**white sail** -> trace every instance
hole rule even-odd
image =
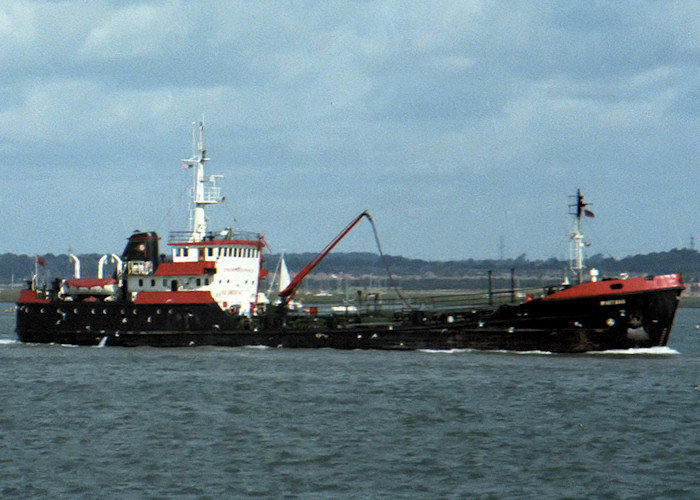
[[[279,289],[279,291],[286,289],[289,285],[291,281],[287,267],[285,263],[284,256],[282,255],[280,263]]]

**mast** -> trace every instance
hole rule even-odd
[[[584,237],[581,231],[581,216],[594,217],[593,213],[585,208],[589,204],[584,202],[584,198],[579,189],[577,189],[577,194],[571,198],[576,199],[569,205],[570,215],[574,216],[574,220],[572,230],[570,234],[571,241],[570,246],[570,270],[575,273],[577,277],[577,283],[581,284],[583,271],[585,269],[584,258],[584,249],[586,245],[584,241]]]
[[[193,242],[204,241],[206,234],[206,221],[205,206],[222,202],[223,200],[220,195],[220,187],[216,187],[216,179],[224,176],[220,175],[213,175],[205,176],[204,171],[204,163],[210,159],[206,157],[206,151],[203,146],[203,133],[204,125],[202,116],[202,120],[199,124],[199,137],[197,142],[196,137],[196,128],[197,124],[193,122],[193,152],[191,158],[182,160],[184,168],[193,168],[193,185],[191,193],[192,201],[190,217],[191,231],[189,240]]]

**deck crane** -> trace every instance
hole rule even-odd
[[[313,270],[330,251],[335,247],[337,243],[347,235],[350,231],[361,219],[365,217],[372,222],[372,218],[367,211],[364,211],[357,216],[320,252],[298,273],[292,279],[287,287],[278,293],[282,300],[280,305],[286,306],[291,300],[295,294],[298,287],[306,275]]]

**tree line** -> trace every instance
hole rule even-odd
[[[365,275],[386,276],[388,267],[392,275],[407,278],[421,279],[483,277],[488,271],[503,276],[515,270],[520,277],[562,277],[569,262],[553,258],[542,260],[530,260],[524,254],[515,259],[473,259],[454,261],[433,261],[393,256],[382,258],[379,254],[360,252],[331,253],[315,268],[314,273],[359,276]],[[619,260],[601,255],[594,255],[587,260],[587,268],[598,268],[603,276],[616,276],[622,273],[639,274],[663,274],[681,272],[687,283],[700,281],[700,252],[694,249],[674,249],[669,251],[629,256]],[[40,256],[21,255],[6,253],[0,255],[0,284],[21,283],[31,279],[37,269],[40,277],[48,280],[73,276],[74,264],[68,255],[49,254]],[[81,263],[81,277],[97,277],[98,265],[101,254],[84,254],[79,256]],[[314,257],[313,253],[285,254],[285,260],[292,275],[300,270]],[[279,260],[279,254],[265,255],[264,266],[272,275]],[[115,270],[114,264],[108,261],[104,268],[104,276],[112,276]]]

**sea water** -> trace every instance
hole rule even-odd
[[[590,498],[697,498],[700,493],[700,309],[680,309],[667,348],[575,355],[462,351],[396,352],[193,347],[180,349],[75,347],[21,344],[15,340],[13,313],[0,314],[0,497],[4,498]]]

